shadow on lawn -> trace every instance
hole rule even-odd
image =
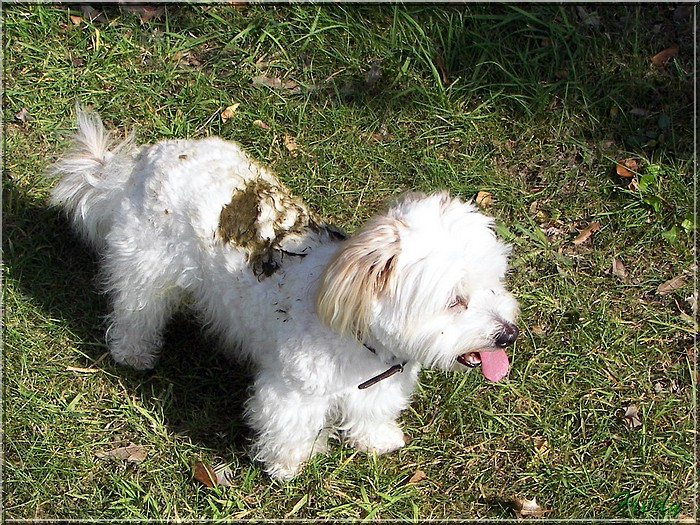
[[[108,300],[98,293],[98,258],[72,231],[68,222],[58,211],[30,203],[19,188],[10,180],[5,180],[3,196],[3,250],[8,276],[16,282],[22,295],[27,296],[51,319],[65,320],[69,331],[76,341],[83,343],[81,351],[84,355],[64,355],[62,360],[70,366],[87,367],[95,363],[107,350],[104,341],[104,317],[109,311]],[[195,443],[219,452],[224,458],[231,455],[229,448],[232,444],[238,454],[245,446],[248,431],[242,421],[243,402],[252,379],[246,368],[227,360],[216,352],[216,344],[203,336],[197,322],[185,314],[177,314],[168,326],[161,361],[154,371],[143,373],[118,365],[108,357],[97,365],[119,377],[126,388],[141,398],[142,405],[149,411],[163,412],[166,426],[174,433],[188,436]],[[5,345],[5,356],[14,350]],[[13,316],[13,311],[7,310],[4,315]],[[57,354],[61,349],[50,349]]]

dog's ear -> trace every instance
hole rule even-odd
[[[356,234],[344,243],[322,274],[316,305],[317,313],[321,321],[340,333],[352,335],[362,342],[371,319],[371,308],[373,300],[390,286],[396,259],[399,253],[399,236],[397,226],[397,219],[385,216],[379,216],[370,221]]]

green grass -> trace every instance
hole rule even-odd
[[[63,6],[3,4],[4,59],[3,136],[3,518],[182,519],[287,518],[366,519],[514,518],[514,498],[536,498],[551,518],[663,518],[663,513],[616,505],[615,495],[628,489],[638,501],[669,499],[685,517],[697,513],[694,432],[696,369],[692,296],[694,291],[693,14],[669,5],[501,5],[427,6],[357,5],[181,5],[169,8],[161,19],[141,23],[137,16],[107,7],[108,21],[75,25]],[[352,231],[397,192],[445,188],[467,199],[489,190],[500,234],[514,245],[509,284],[522,304],[522,336],[513,349],[509,379],[489,385],[479,376],[425,371],[413,404],[401,417],[412,442],[399,452],[376,459],[339,446],[311,463],[298,479],[284,485],[269,480],[247,454],[248,433],[240,413],[250,376],[213,353],[196,324],[182,315],[172,322],[162,364],[145,376],[117,366],[105,354],[102,318],[109,311],[106,299],[96,294],[97,259],[70,232],[65,220],[47,206],[48,183],[41,174],[65,147],[76,101],[96,107],[110,126],[126,132],[134,127],[140,140],[218,135],[240,141],[327,219]],[[209,489],[192,478],[194,461],[228,464],[234,475],[233,487]],[[132,443],[144,446],[149,454],[141,464],[96,459],[95,453]],[[639,159],[638,190],[615,174],[615,161]],[[302,86],[297,90],[253,86],[252,79],[261,75]],[[651,66],[650,57],[676,43],[680,52],[661,69]],[[639,406],[641,425],[632,431],[622,417],[629,405]],[[686,284],[668,294],[657,294],[658,285],[683,274]],[[602,226],[586,243],[573,244],[577,234],[595,220]],[[222,123],[221,111],[232,103],[241,103],[231,120]],[[626,278],[611,275],[613,257],[625,264]],[[382,76],[370,86],[365,78],[376,60]],[[302,151],[291,156],[283,136],[292,136]],[[418,469],[427,475],[421,482],[406,483]],[[96,373],[72,372],[69,367],[95,367]],[[23,123],[15,116],[24,107],[31,118]]]

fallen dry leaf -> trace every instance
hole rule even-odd
[[[493,204],[494,200],[491,193],[487,191],[478,191],[477,195],[475,200],[477,205],[483,208],[485,208]]]
[[[378,81],[382,79],[381,64],[380,60],[373,61],[370,69],[366,75],[366,82],[369,89],[373,88]]]
[[[80,8],[81,12],[83,13],[83,17],[92,22],[104,22],[107,20],[103,13],[90,5],[83,4]]]
[[[698,309],[698,292],[694,291],[692,294],[685,298],[686,303],[690,306],[692,311],[694,315],[697,315]]]
[[[293,93],[299,92],[301,88],[294,80],[283,80],[277,77],[270,77],[262,74],[252,78],[253,85],[258,87],[265,86],[277,90],[282,90],[289,91]]]
[[[388,140],[394,137],[390,132],[389,134],[386,124],[382,123],[377,131],[373,133],[369,139],[370,142],[379,142]]]
[[[528,500],[524,498],[522,499],[515,497],[513,499],[514,508],[516,516],[520,518],[531,517],[543,517],[546,512],[550,512],[550,510],[544,509],[538,505],[535,498]]]
[[[263,121],[259,119],[255,119],[257,120],[253,121],[253,125],[266,130],[271,128],[271,126]]]
[[[182,64],[184,66],[188,66],[197,67],[201,65],[201,63],[195,54],[189,51],[177,51],[171,58],[172,61]]]
[[[685,280],[683,276],[677,276],[661,284],[657,287],[656,294],[662,295],[669,294],[685,285]]]
[[[32,119],[32,118],[28,111],[26,107],[22,107],[20,111],[15,114],[15,118],[19,121],[24,125],[25,124],[30,120]]]
[[[635,159],[628,159],[621,161],[616,164],[616,171],[619,176],[627,178],[632,178],[639,169],[639,162]]]
[[[283,141],[285,146],[289,152],[293,156],[297,156],[300,150],[300,147],[292,136],[286,133],[283,137]]]
[[[135,14],[139,16],[141,23],[145,23],[152,19],[160,19],[163,15],[165,11],[165,7],[161,5],[162,6],[140,3],[139,4],[129,5],[122,5],[122,9]]]
[[[132,463],[139,464],[144,460],[147,454],[147,450],[142,446],[131,443],[128,446],[115,448],[108,451],[100,451],[95,453],[95,457],[106,460],[125,460]]]
[[[652,113],[652,112],[643,108],[634,108],[629,111],[630,114],[634,116],[647,117],[653,114]]]
[[[74,15],[70,15],[69,18],[72,23],[77,26],[81,24],[83,20],[84,19],[80,16]]]
[[[623,263],[618,258],[614,257],[612,261],[612,275],[619,278],[624,279],[627,277],[627,272],[625,267]]]
[[[213,468],[207,465],[200,461],[196,461],[194,465],[194,477],[199,481],[208,487],[212,487],[218,484],[217,477],[215,472]]]
[[[414,484],[419,482],[426,478],[427,476],[425,472],[421,470],[416,470],[416,471],[407,482],[407,484]]]
[[[632,429],[635,429],[642,425],[642,421],[641,421],[638,407],[635,405],[631,405],[626,408],[624,416],[624,420],[627,426]]]
[[[194,477],[196,479],[210,488],[216,485],[224,487],[232,486],[233,474],[232,470],[224,465],[222,465],[215,469],[208,465],[207,465],[200,461],[196,461],[194,465]]]
[[[542,336],[546,334],[546,329],[544,326],[537,324],[538,325],[533,325],[531,328],[531,332],[536,336]]]
[[[534,448],[536,453],[541,456],[545,456],[549,453],[550,447],[548,441],[545,437],[537,436],[534,439]]]
[[[587,12],[582,6],[578,6],[576,9],[583,25],[587,27],[595,29],[599,27],[601,23],[601,19],[597,12]]]
[[[231,119],[234,115],[237,109],[240,105],[240,103],[234,103],[223,110],[221,114],[221,118],[224,123]]]
[[[234,475],[232,470],[225,465],[221,465],[215,469],[215,471],[219,485],[224,487],[228,487],[233,485]]]
[[[447,84],[449,80],[441,53],[437,53],[434,59],[434,63],[440,75],[443,84]]]
[[[672,58],[678,54],[679,49],[678,45],[675,44],[670,47],[663,50],[658,53],[651,58],[651,61],[654,66],[661,68]]]
[[[599,221],[593,221],[588,227],[581,231],[577,237],[573,241],[574,244],[579,245],[585,242],[596,232],[600,230],[601,226]]]

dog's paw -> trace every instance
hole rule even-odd
[[[118,349],[112,347],[111,354],[113,358],[118,364],[130,367],[140,371],[152,370],[156,365],[159,359],[159,353],[154,351],[140,352],[133,348],[126,351],[122,348]]]
[[[269,476],[279,481],[284,482],[290,481],[299,474],[303,466],[303,462],[295,464],[276,462],[265,467],[265,471]]]
[[[290,480],[297,476],[301,471],[305,464],[318,454],[325,454],[328,450],[328,440],[329,431],[325,428],[313,442],[300,443],[295,447],[286,447],[286,449],[277,449],[274,454],[267,454],[270,452],[265,450],[265,443],[261,448],[260,452],[254,457],[258,460],[263,462],[265,472],[273,478],[279,481],[285,482]]]
[[[396,423],[390,423],[378,425],[371,430],[359,435],[348,435],[348,441],[349,445],[361,451],[376,453],[378,455],[389,453],[397,450],[403,447],[406,443],[402,429]]]

